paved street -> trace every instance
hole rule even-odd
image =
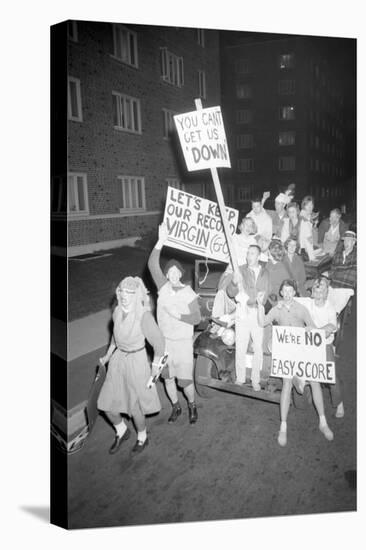
[[[148,420],[150,444],[145,452],[137,457],[132,457],[130,452],[135,440],[134,435],[115,456],[109,456],[108,449],[114,438],[114,432],[100,415],[94,429],[83,450],[69,457],[69,509],[70,527],[74,528],[185,521],[195,521],[356,510],[355,474],[356,464],[356,313],[354,307],[345,330],[338,367],[344,375],[344,397],[346,416],[340,420],[334,418],[328,391],[324,391],[327,418],[335,436],[334,442],[328,442],[318,430],[317,415],[312,406],[304,410],[291,408],[288,423],[288,445],[284,448],[279,447],[276,441],[279,419],[279,406],[212,390],[212,397],[206,400],[198,398],[199,422],[194,426],[188,425],[186,406],[184,402],[184,413],[175,426],[167,424],[170,406],[161,384],[157,384],[164,410]]]

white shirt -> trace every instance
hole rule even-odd
[[[247,216],[253,219],[257,226],[257,234],[262,236],[269,240],[273,239],[272,238],[272,231],[273,225],[271,216],[263,209],[259,214],[255,214],[252,210]]]
[[[234,244],[236,249],[238,262],[239,266],[247,264],[247,253],[249,246],[257,244],[256,240],[253,234],[248,236],[244,234],[234,234]]]
[[[334,307],[328,299],[323,306],[319,307],[315,305],[315,301],[311,298],[308,309],[316,327],[321,328],[327,324],[331,324],[337,327],[337,322],[336,311]],[[326,340],[326,344],[331,344],[334,339],[334,333],[330,334]]]

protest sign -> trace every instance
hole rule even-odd
[[[294,375],[304,380],[335,384],[335,363],[326,361],[326,343],[325,332],[320,329],[314,329],[306,332],[305,328],[285,326],[272,326],[272,355],[271,376],[283,378],[292,378]]]
[[[164,218],[164,222],[167,226],[169,235],[166,245],[198,255],[224,262],[230,262],[228,246],[224,233],[219,209],[216,203],[171,187],[168,187]],[[227,218],[231,235],[235,233],[238,221],[238,211],[232,208],[226,207]]]
[[[223,120],[220,106],[197,110],[192,112],[175,115],[174,119],[180,141],[185,159],[188,171],[192,171],[216,167],[231,167]]]

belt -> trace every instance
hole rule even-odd
[[[135,350],[125,350],[119,347],[118,346],[119,351],[120,351],[126,354],[131,354],[136,353],[145,349],[145,346],[144,346],[140,348]]]

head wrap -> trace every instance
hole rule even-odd
[[[166,276],[170,268],[174,266],[181,272],[182,276],[184,275],[185,271],[180,262],[174,259],[170,259],[166,264],[164,268],[164,275]]]
[[[128,276],[123,279],[118,285],[121,290],[125,289],[136,293],[137,298],[136,302],[139,304],[141,303],[145,309],[150,309],[150,303],[147,290],[141,278],[137,277]]]
[[[343,236],[343,239],[347,237],[350,237],[354,239],[355,240],[357,240],[357,237],[356,232],[349,230],[345,231],[345,232]]]

